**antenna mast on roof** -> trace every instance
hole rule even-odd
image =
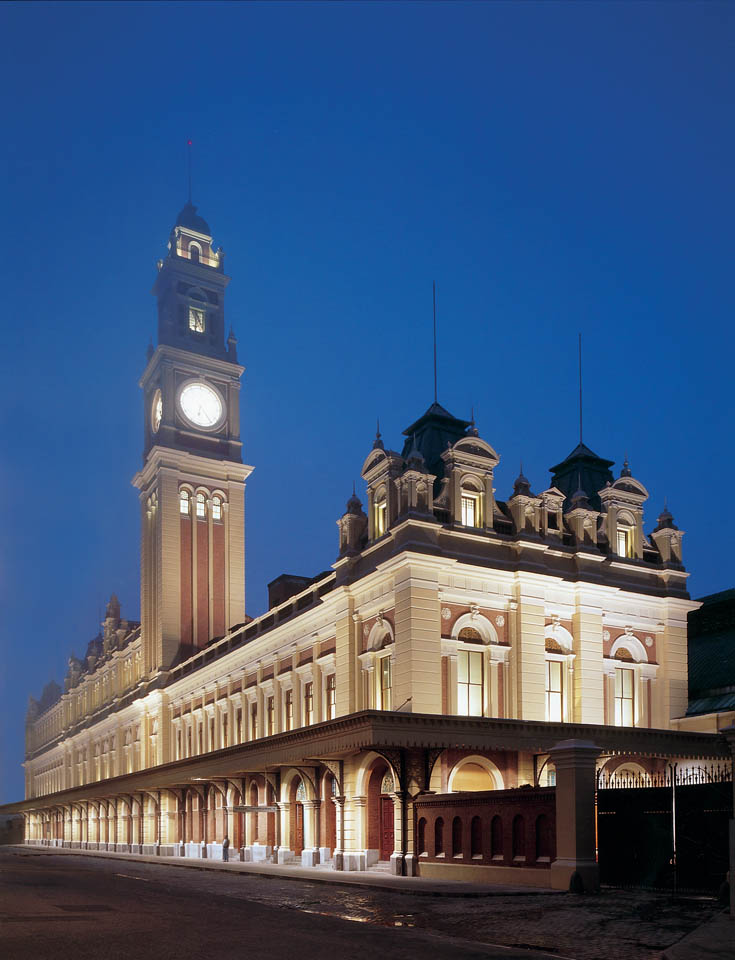
[[[187,145],[187,156],[188,178],[188,201],[190,205],[192,201],[192,140],[188,138]]]
[[[582,413],[583,409],[582,404],[582,336],[580,331],[578,338],[578,355],[579,377],[579,434],[580,446],[583,441],[583,424]]]
[[[436,293],[435,282],[433,282],[433,351],[434,373],[434,401],[436,404],[438,399],[437,388],[437,343],[436,320]]]

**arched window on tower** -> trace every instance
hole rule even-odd
[[[220,521],[222,518],[222,500],[219,496],[215,496],[212,500],[212,519],[215,521]]]
[[[190,501],[189,492],[185,489],[180,489],[180,513],[183,515],[189,515],[190,509]]]
[[[189,245],[189,250],[190,258],[193,263],[199,263],[201,258],[201,247],[197,242],[193,241]]]
[[[206,499],[203,493],[198,493],[196,497],[196,514],[197,518],[202,519],[206,517]]]
[[[635,554],[634,529],[634,524],[633,517],[626,514],[619,514],[617,520],[616,529],[617,527],[617,554],[622,557],[627,558],[634,558]]]

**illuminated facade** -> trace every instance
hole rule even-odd
[[[270,610],[255,621],[245,616],[244,492],[250,468],[242,463],[238,402],[241,374],[234,335],[225,336],[223,254],[213,249],[210,228],[189,203],[177,219],[153,289],[158,301],[158,341],[140,381],[144,399],[144,465],[134,479],[141,502],[141,624],[122,620],[116,597],[110,600],[100,636],[90,643],[85,661],[70,660],[64,691],[50,686],[28,711],[26,752],[26,834],[28,841],[186,856],[219,856],[225,832],[242,858],[363,869],[387,859],[396,873],[416,873],[423,853],[411,806],[419,793],[510,789],[527,784],[548,788],[570,767],[560,742],[583,742],[573,763],[654,768],[669,756],[721,756],[719,739],[672,730],[687,708],[687,614],[691,609],[681,551],[682,534],[664,510],[651,534],[644,533],[643,505],[649,494],[625,464],[619,477],[583,443],[553,469],[550,486],[537,495],[521,473],[507,502],[496,498],[494,472],[500,457],[470,421],[458,420],[436,402],[406,430],[402,451],[387,450],[379,433],[361,469],[367,489],[366,509],[354,493],[339,521],[339,555],[331,570],[313,579],[283,576],[270,585]],[[556,885],[563,887],[588,856],[570,849],[556,860]]]

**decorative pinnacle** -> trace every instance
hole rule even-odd
[[[374,449],[378,448],[380,449],[384,449],[384,445],[381,438],[379,418],[378,416],[377,420],[376,435],[375,440],[373,446]]]

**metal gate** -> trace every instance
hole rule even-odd
[[[732,771],[729,767],[714,766],[679,769],[678,764],[671,764],[663,774],[623,776],[601,773],[598,778],[597,807],[598,858],[601,883],[619,887],[639,887],[665,890],[716,893],[728,870],[728,823],[733,814]]]

